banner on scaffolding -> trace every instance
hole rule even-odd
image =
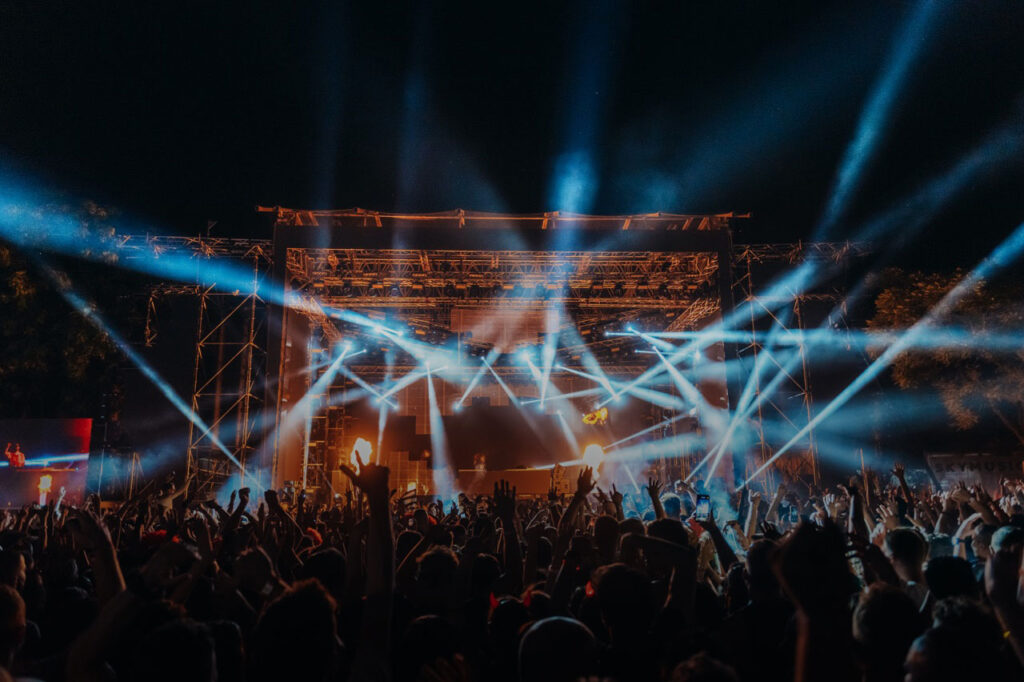
[[[945,489],[961,481],[968,485],[981,485],[991,493],[998,488],[1000,480],[1004,478],[1020,478],[1024,467],[1024,453],[1008,454],[969,453],[963,454],[935,453],[926,455],[927,462],[935,475]]]

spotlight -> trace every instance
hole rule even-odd
[[[584,450],[582,454],[582,460],[584,465],[588,466],[597,471],[602,463],[605,455],[603,448],[596,444],[589,444]]]

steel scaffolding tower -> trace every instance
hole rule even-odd
[[[270,270],[269,243],[260,240],[196,237],[136,237],[126,236],[120,246],[125,259],[158,258],[169,252],[185,253],[195,260],[197,270],[215,268],[220,263],[231,262],[235,268],[242,264],[251,268],[251,286],[241,291],[174,282],[160,282],[151,286],[145,312],[144,344],[149,347],[156,341],[158,329],[156,301],[162,297],[179,296],[196,297],[197,307],[191,409],[208,428],[201,428],[190,420],[185,475],[193,478],[195,492],[207,493],[217,489],[238,468],[222,450],[221,445],[244,467],[259,443],[266,371],[266,303],[258,293]]]
[[[802,332],[806,329],[804,308],[809,301],[831,302],[840,315],[845,314],[843,292],[839,289],[824,290],[820,288],[805,290],[797,286],[769,297],[757,288],[762,282],[755,282],[755,267],[772,263],[793,266],[808,260],[829,261],[840,268],[850,259],[866,255],[871,249],[866,243],[842,243],[772,244],[738,246],[734,254],[734,292],[737,305],[746,304],[749,310],[749,342],[736,348],[743,375],[748,377],[749,387],[745,400],[736,411],[742,413],[756,405],[749,418],[757,437],[755,457],[746,459],[746,476],[769,460],[775,452],[773,445],[780,438],[766,436],[765,419],[777,420],[791,431],[790,437],[807,427],[813,417],[813,399],[806,346]],[[793,454],[798,459],[802,450],[802,469],[818,483],[820,476],[814,430],[808,429],[802,448]],[[791,337],[794,330],[799,342],[795,346],[797,363],[784,360],[766,346],[772,333]],[[769,393],[761,375],[767,370],[782,378]],[[763,473],[770,487],[774,487],[773,470],[769,468]],[[757,326],[760,319],[766,319],[770,327],[766,330]],[[792,410],[792,399],[800,400],[800,409]]]
[[[195,477],[195,489],[200,493],[216,490],[234,471],[235,466],[216,444],[216,440],[223,442],[244,470],[250,455],[257,447],[259,415],[264,402],[262,382],[266,368],[265,331],[266,318],[264,302],[258,293],[261,279],[268,272],[269,260],[262,248],[255,247],[244,256],[252,266],[252,290],[247,292],[224,292],[208,289],[199,292],[193,385],[191,408],[209,427],[204,430],[190,422],[187,457],[187,474]]]

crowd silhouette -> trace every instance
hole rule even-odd
[[[863,680],[870,682],[1024,678],[1024,572],[1024,482],[1004,479],[995,491],[958,484],[947,490],[909,484],[901,466],[881,476],[862,471],[844,484],[821,487],[791,479],[772,490],[742,489],[700,522],[693,511],[705,483],[663,485],[655,479],[628,492],[598,489],[592,469],[580,467],[573,494],[526,497],[502,480],[490,494],[444,501],[391,490],[388,468],[363,462],[355,470],[342,466],[352,486],[326,504],[269,490],[257,501],[242,487],[225,506],[190,498],[188,487],[148,489],[110,510],[91,497],[83,507],[37,506],[4,512],[0,536],[0,679],[185,681],[382,680],[439,682],[596,680],[633,681]]]

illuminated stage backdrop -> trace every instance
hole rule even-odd
[[[664,420],[691,414],[702,427],[701,437],[714,441],[707,412],[728,413],[730,396],[738,395],[742,378],[729,376],[730,343],[716,340],[675,365],[685,368],[690,385],[680,387],[670,373],[644,378],[660,361],[646,338],[622,332],[693,331],[714,323],[732,310],[732,214],[702,215],[583,216],[552,214],[522,216],[468,213],[401,215],[346,211],[266,210],[274,218],[274,280],[284,282],[289,307],[272,306],[268,369],[275,380],[267,403],[277,405],[274,431],[261,452],[262,467],[272,469],[275,486],[288,479],[316,486],[361,436],[375,444],[377,456],[395,471],[398,484],[436,480],[430,468],[465,469],[483,456],[489,469],[541,466],[578,459],[587,443],[608,444]],[[582,424],[582,417],[607,401],[611,419],[602,426]],[[657,454],[657,459],[700,454],[681,446]],[[671,429],[646,436],[655,439],[679,433],[683,425],[674,421]],[[732,480],[732,456],[724,459],[720,474]]]

